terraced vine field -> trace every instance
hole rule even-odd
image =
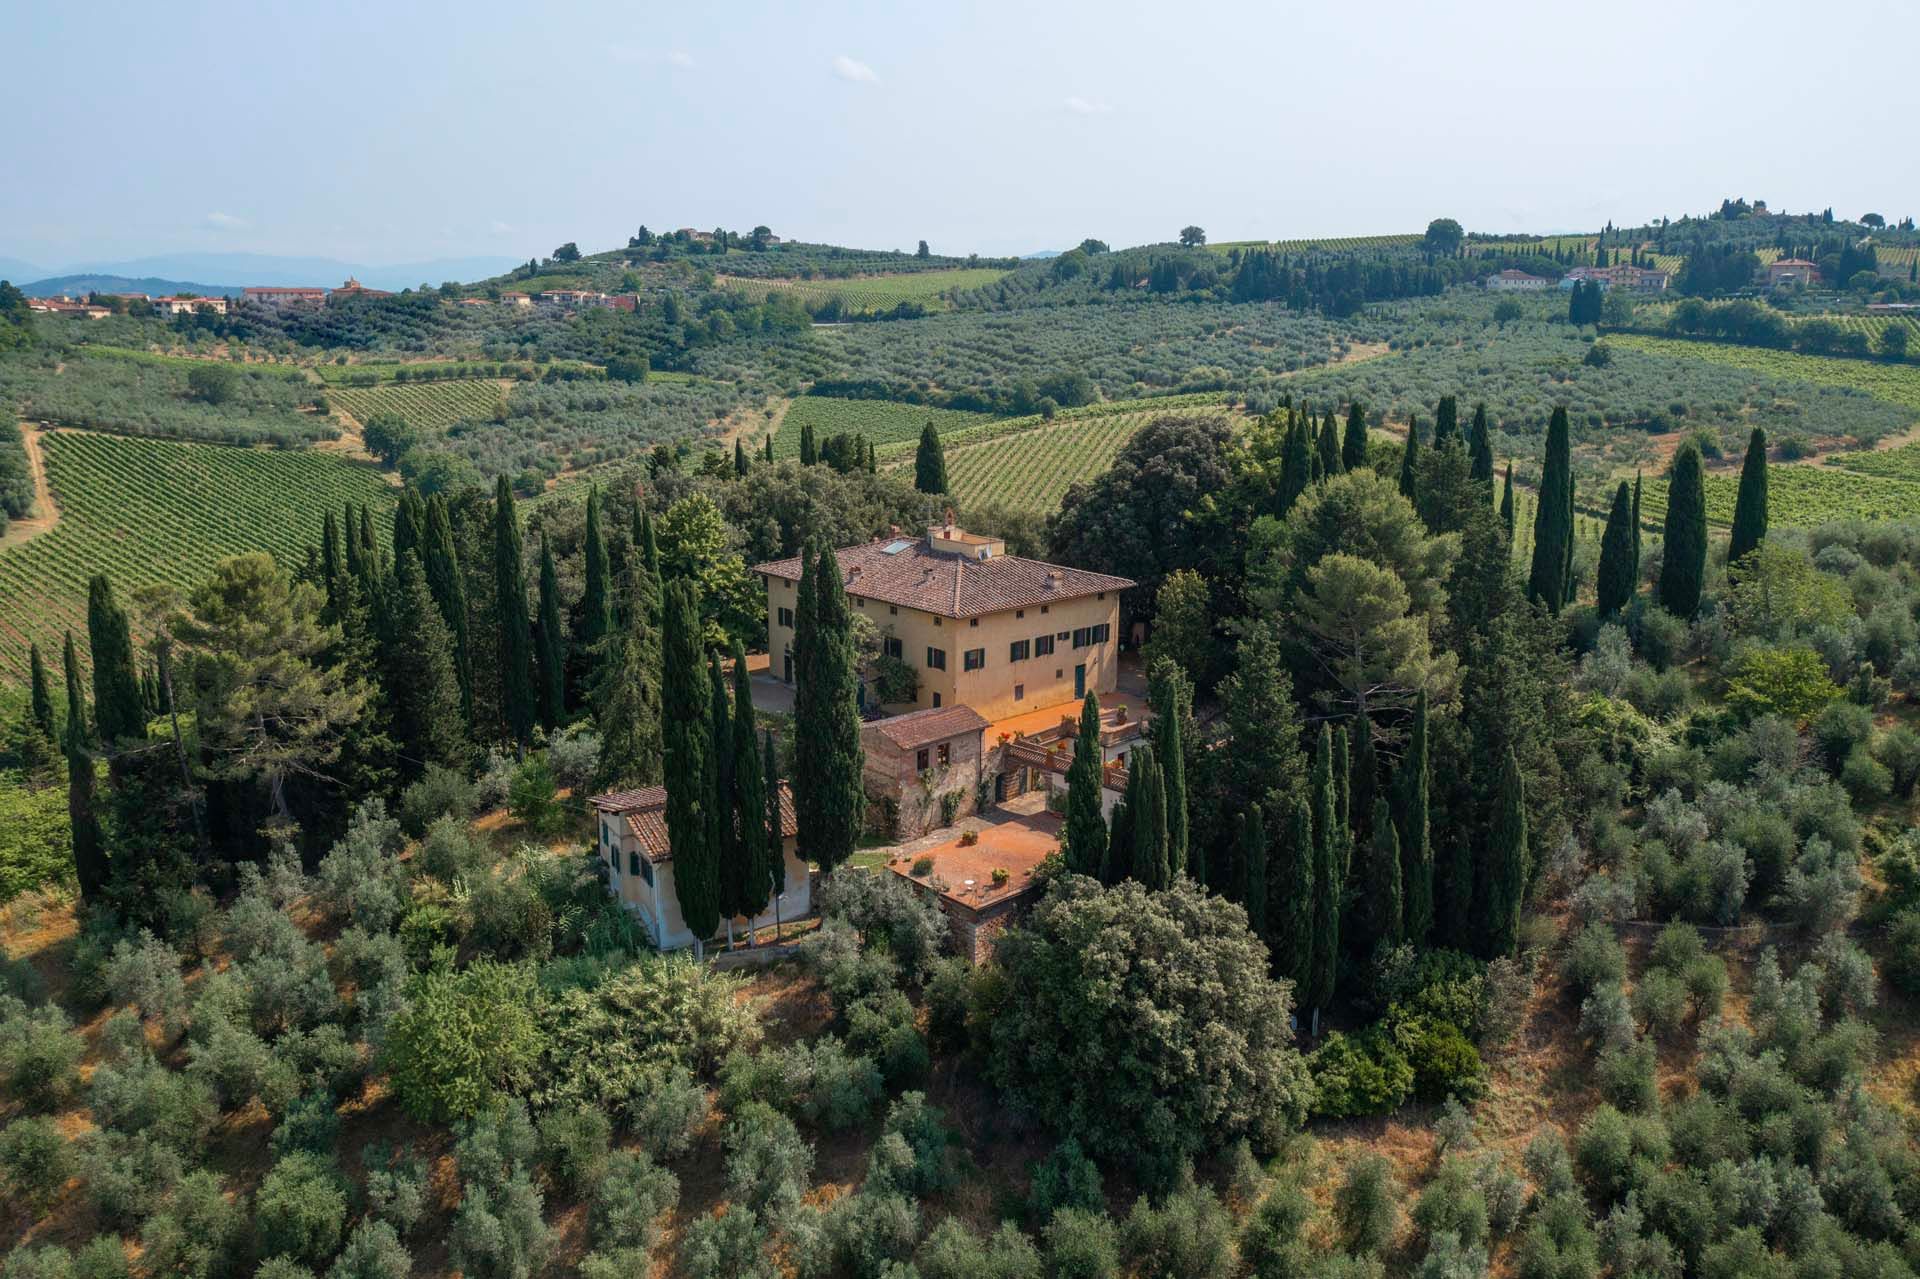
[[[1336,252],[1410,247],[1424,242],[1424,235],[1420,233],[1410,233],[1338,238],[1310,238],[1269,241],[1254,240],[1221,242],[1207,245],[1209,249],[1224,253],[1236,248],[1269,250],[1284,253],[1296,253],[1317,250]]]
[[[854,313],[886,311],[903,302],[914,302],[935,310],[950,290],[976,288],[989,284],[1007,273],[995,268],[959,268],[942,270],[839,279],[752,278],[733,276],[717,276],[717,284],[741,291],[757,302],[775,291],[791,294],[808,306],[820,306],[837,297]]]
[[[1814,355],[1744,345],[1656,337],[1637,334],[1609,335],[1608,342],[1621,347],[1681,360],[1695,360],[1730,365],[1774,377],[1846,388],[1920,412],[1920,363],[1891,364],[1874,360]]]
[[[376,413],[395,413],[411,425],[421,429],[443,430],[462,420],[492,419],[504,403],[506,392],[497,380],[450,380],[430,382],[391,383],[369,387],[332,386],[326,391],[330,403],[344,409],[363,425]]]
[[[1912,519],[1920,509],[1920,483],[1835,468],[1773,465],[1769,469],[1769,517],[1774,526],[1809,527],[1836,520]],[[1738,486],[1737,471],[1709,473],[1705,478],[1708,520],[1716,528],[1730,527]],[[1665,516],[1668,495],[1666,477],[1647,476],[1641,511],[1650,528],[1658,528]]]
[[[817,442],[841,432],[863,433],[880,450],[889,445],[917,443],[924,426],[930,421],[942,435],[995,421],[991,414],[875,400],[847,399],[824,396],[800,396],[788,408],[773,442],[775,458],[798,456],[802,427],[811,425]]]
[[[55,525],[32,540],[0,550],[0,684],[25,683],[28,643],[35,640],[56,663],[64,630],[84,636],[87,582],[94,572],[107,572],[120,592],[160,580],[187,587],[203,580],[222,557],[265,549],[287,566],[303,564],[307,545],[317,543],[323,513],[349,502],[379,504],[374,526],[384,538],[394,491],[378,472],[317,451],[278,451],[57,431],[42,435],[41,444],[60,517]]]
[[[1830,454],[1821,459],[1826,465],[1856,473],[1920,484],[1920,441],[1884,450]]]

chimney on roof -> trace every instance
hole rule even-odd
[[[1062,580],[1061,572],[1057,569],[1051,567],[1046,573],[1045,587],[1046,591],[1057,591],[1060,587]]]
[[[848,568],[846,579],[846,586],[851,587],[858,583],[862,570],[861,565],[855,564]]]
[[[890,524],[888,527],[889,537],[898,537],[901,533],[901,527],[897,524]]]

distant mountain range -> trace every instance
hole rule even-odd
[[[522,260],[498,256],[451,258],[384,265],[353,263],[331,258],[229,253],[222,254],[182,253],[115,261],[85,261],[48,269],[16,259],[0,258],[0,278],[11,279],[30,295],[91,290],[161,294],[184,290],[215,294],[233,294],[250,285],[335,287],[351,276],[369,287],[393,290],[448,281],[475,281],[503,274]]]

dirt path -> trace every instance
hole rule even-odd
[[[21,422],[20,427],[33,486],[34,500],[33,512],[30,516],[9,520],[5,535],[0,535],[0,547],[8,547],[28,541],[55,526],[61,516],[47,477],[44,455],[40,441],[42,429],[32,424]]]

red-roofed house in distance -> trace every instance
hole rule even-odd
[[[665,818],[666,788],[656,786],[595,796],[589,801],[597,816],[596,850],[608,871],[608,890],[640,921],[659,950],[689,947],[696,940],[683,919],[675,887],[672,849]],[[797,820],[787,784],[778,786],[785,885],[750,922],[755,930],[806,916],[811,910],[810,867],[798,857],[796,845]],[[749,921],[735,920],[736,931]]]
[[[320,287],[296,286],[249,286],[242,290],[243,301],[264,306],[279,307],[323,304],[327,298],[327,290]]]
[[[349,277],[342,285],[332,290],[328,299],[330,304],[357,298],[382,298],[394,296],[391,292],[369,288],[363,285],[355,278]]]

